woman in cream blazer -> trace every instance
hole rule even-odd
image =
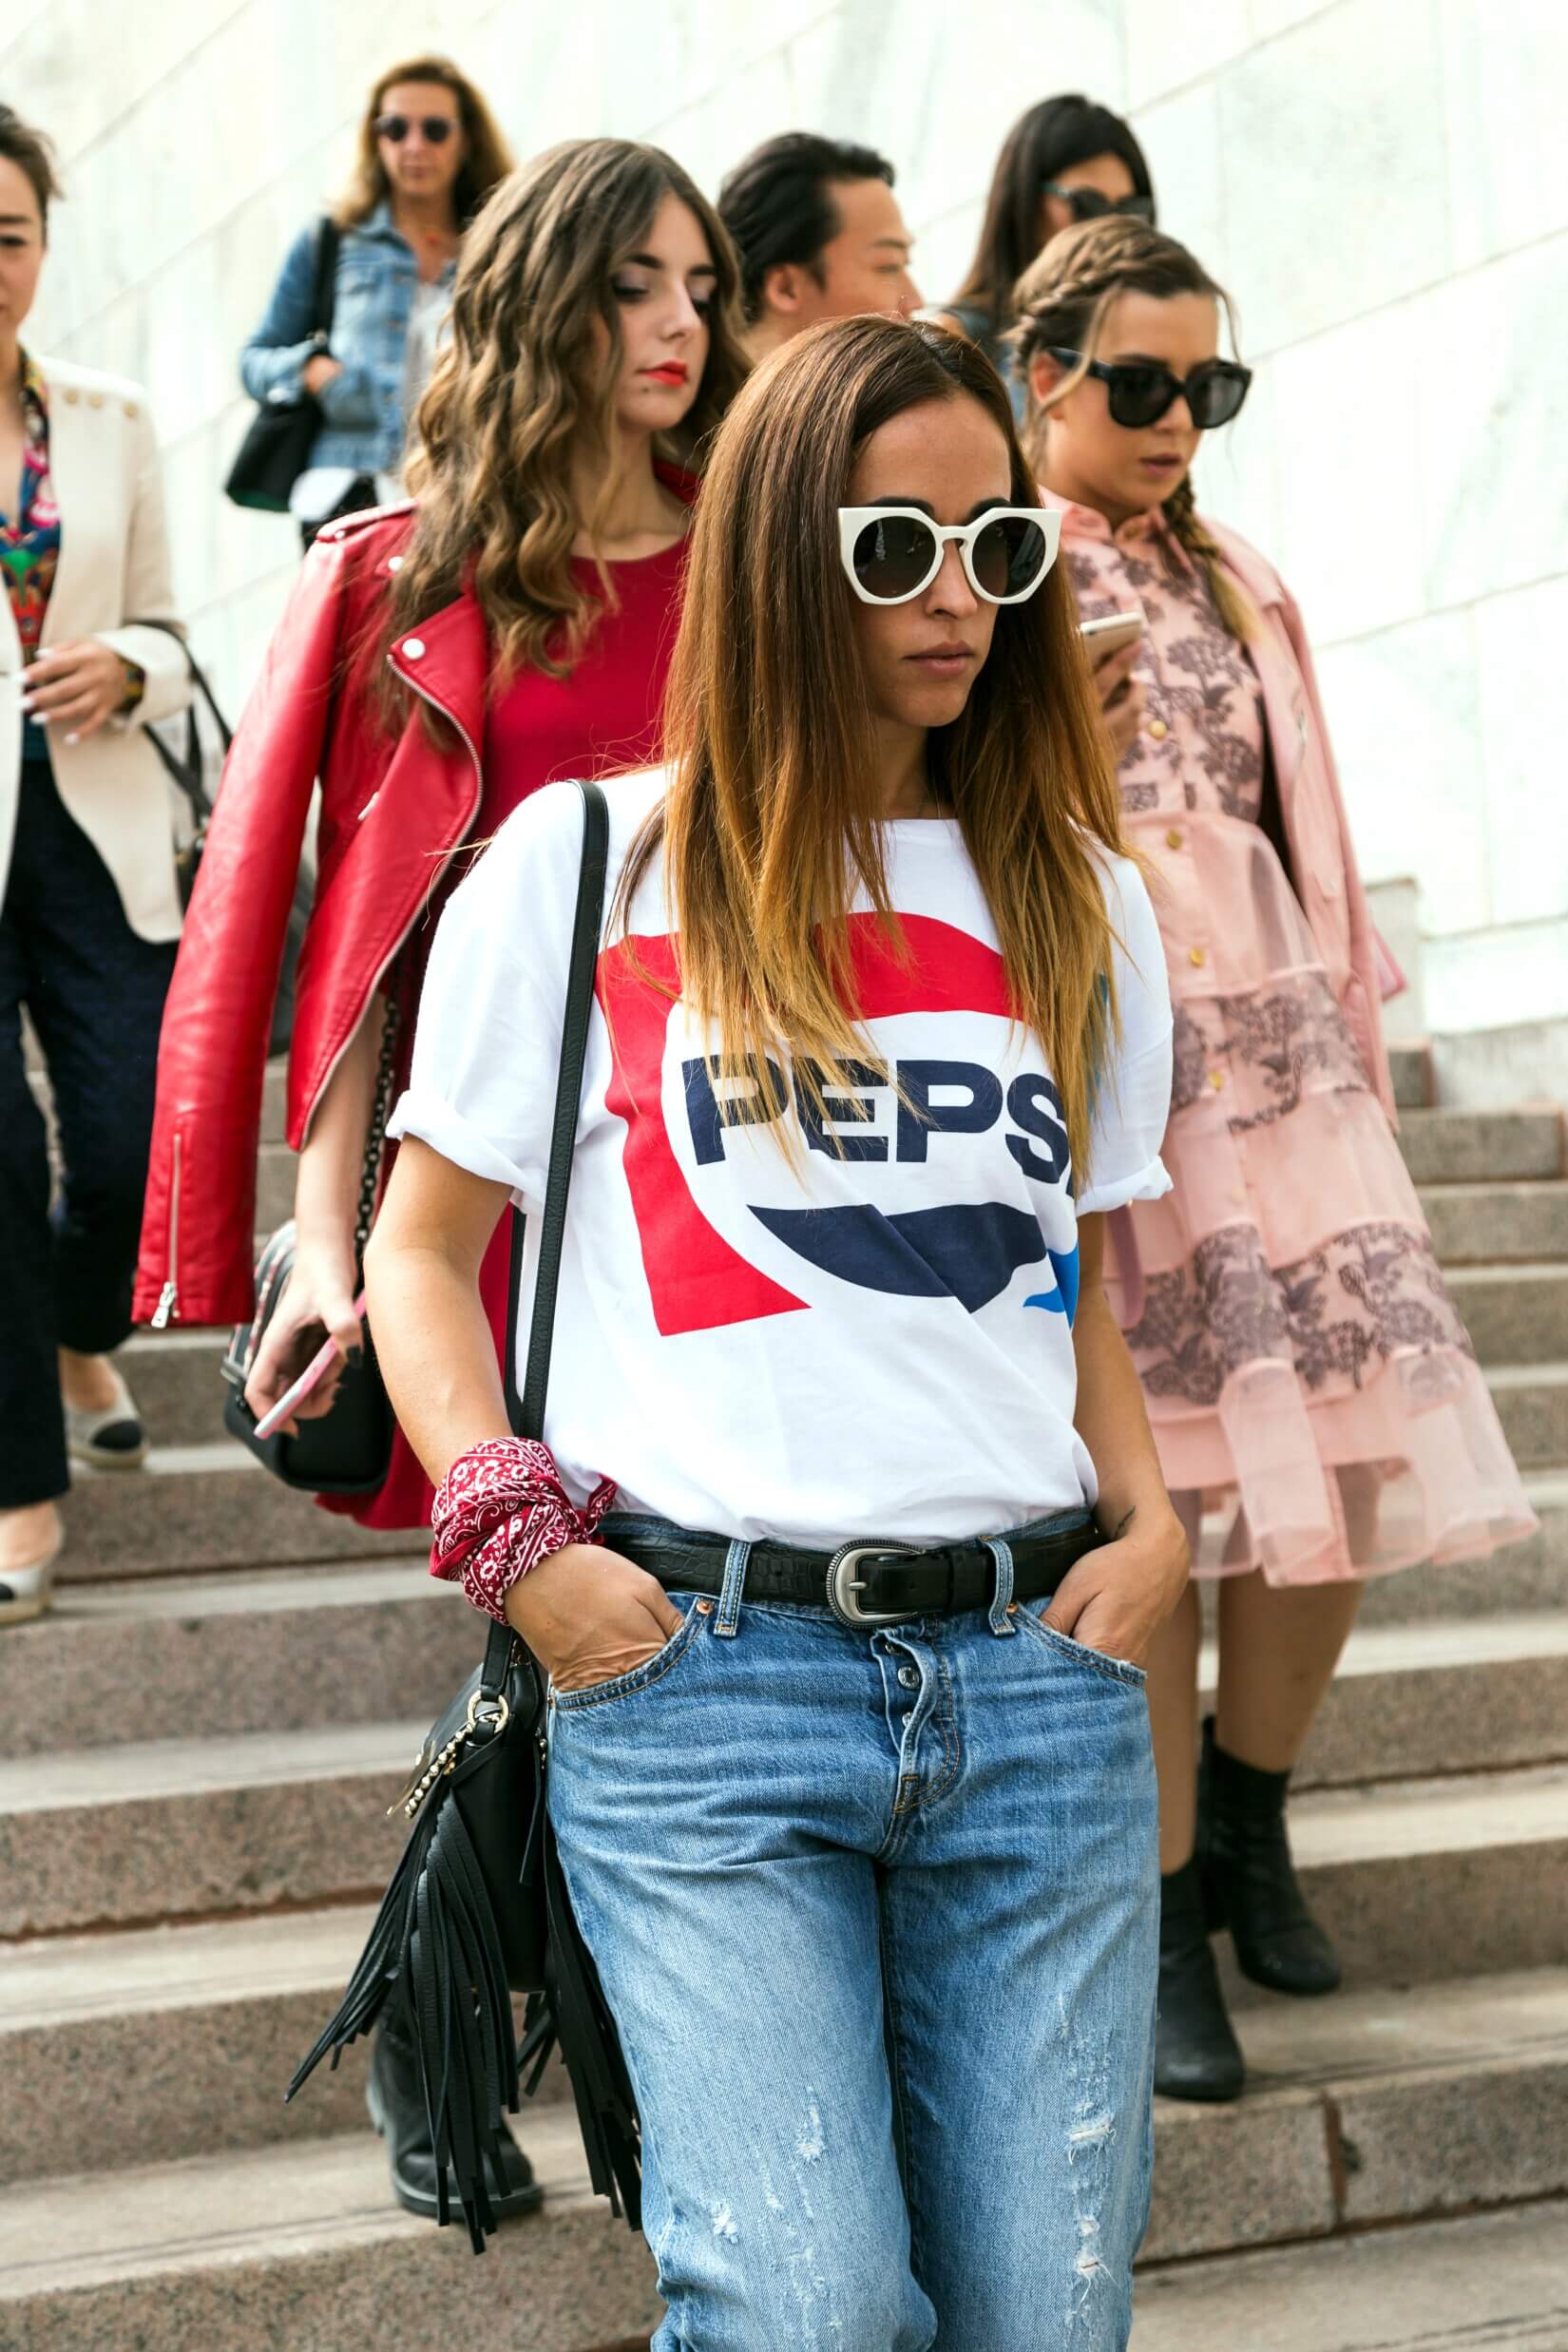
[[[0,106],[0,1626],[47,1608],[69,1455],[104,1469],[139,1467],[146,1447],[136,1407],[108,1354],[126,1337],[153,1100],[158,1032],[181,923],[167,776],[144,728],[185,706],[191,691],[180,640],[145,622],[173,619],[157,441],[138,386],[34,353],[20,338],[45,253],[48,199],[57,192],[48,143]],[[43,1055],[57,1124],[61,1165],[53,1204],[44,1119],[24,1061],[22,1012]]]

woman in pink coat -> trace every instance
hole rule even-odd
[[[1121,1307],[1165,1474],[1199,1567],[1219,1578],[1219,1704],[1194,1756],[1200,1623],[1195,1585],[1157,1643],[1148,1680],[1161,1797],[1162,1937],[1157,2088],[1171,2095],[1235,2097],[1244,2076],[1207,1939],[1228,1924],[1244,1973],[1281,1993],[1322,1994],[1340,1981],[1334,1948],[1301,1899],[1284,1826],[1287,1784],[1354,1620],[1364,1578],[1428,1560],[1474,1558],[1530,1532],[1533,1518],[1395,1141],[1371,929],[1298,611],[1270,565],[1241,539],[1196,515],[1189,471],[1203,430],[1230,421],[1245,399],[1250,372],[1218,354],[1222,293],[1185,249],[1140,221],[1117,218],[1063,231],[1033,263],[1018,288],[1019,358],[1030,391],[1030,453],[1055,505],[1083,619],[1139,613],[1143,727],[1119,766],[1128,836],[1149,863],[1176,1010],[1176,1080],[1164,1155],[1176,1191],[1125,1214]],[[1198,1552],[1205,1512],[1224,1529],[1207,1560]]]

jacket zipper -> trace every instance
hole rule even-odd
[[[451,712],[401,670],[390,652],[386,659],[402,684],[440,713],[461,737],[472,766],[475,791],[457,840],[444,857],[430,883],[432,890],[462,844],[481,804],[483,789],[482,766],[471,738]],[[306,1134],[339,1063],[354,1039],[357,1023],[333,1058],[316,1091],[306,1122]],[[418,920],[420,909],[429,900],[429,889],[393,943],[373,981],[372,993],[389,969]],[[368,813],[377,794],[360,815]]]
[[[180,1199],[182,1166],[182,1133],[177,1125],[173,1142],[173,1157],[168,1230],[168,1272],[150,1323],[151,1329],[163,1330],[178,1315],[178,1249]]]

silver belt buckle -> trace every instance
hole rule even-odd
[[[908,1544],[884,1542],[843,1545],[832,1557],[826,1574],[826,1598],[832,1613],[846,1627],[860,1628],[906,1621],[918,1611],[870,1611],[862,1608],[856,1597],[867,1585],[856,1574],[861,1562],[870,1558],[918,1557],[922,1548]]]

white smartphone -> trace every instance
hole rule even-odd
[[[1080,638],[1091,660],[1096,664],[1139,639],[1146,630],[1146,619],[1140,608],[1080,622]]]

